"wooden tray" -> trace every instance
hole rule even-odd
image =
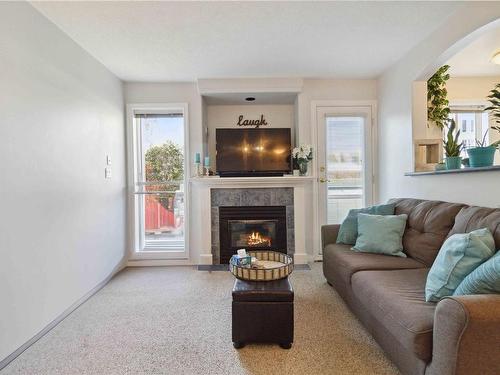
[[[293,272],[293,258],[286,254],[274,251],[248,251],[248,255],[255,257],[260,261],[261,261],[265,268],[256,268],[246,265],[237,265],[233,257],[230,259],[229,266],[229,270],[236,278],[249,281],[270,281],[285,278]]]

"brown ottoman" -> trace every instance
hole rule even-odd
[[[236,279],[232,293],[233,298],[232,305],[232,340],[235,348],[240,348],[249,343],[278,343],[282,348],[289,349],[293,341],[294,319],[293,307],[294,293],[288,278],[279,280],[255,282]]]

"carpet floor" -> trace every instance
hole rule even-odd
[[[321,263],[314,263],[309,270],[297,270],[290,276],[295,292],[295,335],[292,349],[285,350],[276,345],[248,345],[239,351],[233,348],[231,340],[231,291],[234,279],[228,272],[211,272],[199,271],[194,267],[171,267],[127,268],[112,279],[110,283],[0,372],[1,375],[14,374],[212,374],[311,374],[399,374],[396,369],[322,276]]]

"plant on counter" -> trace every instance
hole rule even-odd
[[[500,145],[500,141],[497,141],[489,145],[487,139],[490,128],[484,134],[482,139],[476,141],[476,146],[467,150],[469,156],[470,162],[469,161],[471,167],[485,167],[492,166],[494,161],[494,157],[496,150]],[[490,111],[490,117],[494,120],[497,125],[491,127],[491,129],[500,132],[500,114],[500,84],[497,84],[490,92],[490,94],[487,98],[490,103],[489,107],[485,108],[485,111]]]
[[[427,82],[427,111],[428,125],[432,123],[442,130],[447,124],[450,111],[449,104],[447,97],[446,81],[451,77],[447,72],[450,67],[449,65],[444,65],[437,70],[437,71]]]
[[[461,163],[461,159],[460,154],[463,148],[463,142],[459,143],[460,129],[455,132],[456,128],[456,122],[452,119],[448,119],[449,124],[446,139],[443,140],[444,149],[446,157],[445,161],[446,165],[446,169],[460,169]]]
[[[301,177],[307,174],[308,164],[312,159],[312,147],[306,144],[302,144],[298,147],[295,147],[292,151],[292,155],[294,159],[298,165]]]
[[[485,108],[485,111],[490,111],[490,115],[494,121],[495,121],[496,125],[491,127],[491,129],[495,130],[500,133],[500,82],[490,91],[490,94],[487,98],[490,103],[489,107]],[[489,145],[498,148],[500,145],[500,140]]]

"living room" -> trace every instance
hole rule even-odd
[[[499,374],[500,310],[500,198],[500,3],[490,2],[19,2],[0,2],[1,77],[0,154],[2,158],[1,251],[0,373],[191,374]]]

